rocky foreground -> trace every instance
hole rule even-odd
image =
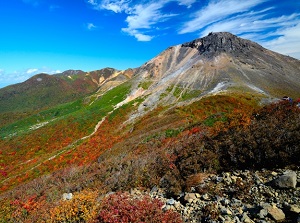
[[[300,222],[300,171],[282,170],[271,171],[267,170],[255,171],[257,172],[243,171],[226,172],[221,175],[208,174],[199,174],[197,178],[202,178],[202,182],[190,188],[190,192],[185,192],[176,197],[166,197],[166,189],[153,187],[151,191],[143,192],[137,189],[131,190],[131,195],[136,196],[140,196],[145,193],[150,195],[153,198],[158,198],[164,201],[164,210],[174,209],[181,214],[185,222],[218,222],[235,223],[244,222],[248,223],[255,222],[263,223],[270,222]]]

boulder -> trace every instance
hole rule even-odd
[[[297,180],[297,176],[296,172],[293,171],[289,171],[280,176],[271,182],[271,186],[272,184],[273,186],[281,189],[285,189],[296,188]]]
[[[290,211],[294,213],[300,214],[300,206],[296,205],[291,205],[290,207]]]
[[[283,211],[275,206],[267,205],[263,208],[265,208],[267,210],[268,214],[273,220],[277,221],[281,221],[285,219],[285,215]]]
[[[196,202],[198,199],[196,195],[196,193],[186,193],[185,197],[184,195],[184,200],[189,203],[196,203]]]

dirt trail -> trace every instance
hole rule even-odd
[[[77,140],[71,143],[61,150],[56,153],[56,154],[51,156],[51,157],[45,159],[39,163],[32,167],[19,174],[11,176],[1,181],[0,184],[1,184],[13,178],[15,178],[25,174],[30,171],[34,170],[35,169],[41,165],[59,156],[64,153],[74,150],[76,147],[75,145],[79,142],[87,139],[91,137],[97,132],[101,125],[103,123],[107,116],[104,116],[96,125],[93,132],[92,133]],[[116,108],[107,114],[107,115],[111,114]],[[21,163],[20,165],[28,163],[28,161]]]

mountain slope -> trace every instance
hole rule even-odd
[[[251,41],[240,38],[229,33],[212,33],[205,37],[186,43],[169,48],[139,68],[135,74],[136,82],[136,88],[140,83],[147,82],[151,82],[150,86],[141,95],[149,95],[145,101],[149,108],[156,105],[162,98],[162,103],[167,104],[176,102],[191,91],[198,94],[195,96],[203,96],[216,93],[244,92],[248,92],[257,94],[265,98],[280,98],[284,95],[288,95],[292,97],[299,97],[300,93],[300,61],[293,58],[270,51]],[[178,97],[173,97],[176,93]]]
[[[111,88],[120,84],[129,79],[131,71],[119,71],[112,68],[105,68],[100,70],[89,72],[85,72],[78,70],[69,70],[62,73],[54,75],[40,74],[34,76],[22,83],[13,85],[0,89],[0,116],[3,117],[3,122],[0,123],[0,126],[13,122],[15,120],[26,117],[39,111],[64,103],[76,100],[91,94],[99,90],[102,85],[109,85]]]

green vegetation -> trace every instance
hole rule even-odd
[[[55,107],[38,113],[20,120],[12,124],[6,125],[8,126],[1,127],[0,138],[4,138],[10,136],[17,135],[28,132],[32,129],[37,129],[40,123],[42,127],[44,123],[52,121],[56,119],[62,118],[67,115],[75,112],[81,109],[82,109],[82,100],[77,100],[77,101],[59,105]]]
[[[215,123],[219,121],[224,122],[228,121],[227,120],[227,119],[224,112],[223,113],[221,112],[222,113],[217,113],[210,116],[203,121],[203,124],[210,127],[214,126]]]
[[[139,87],[144,88],[142,89],[146,90],[152,85],[153,81],[148,80],[150,81],[145,81],[140,83],[138,86]]]
[[[198,96],[203,92],[199,90],[187,89],[181,87],[176,85],[172,85],[168,87],[165,92],[160,95],[160,100],[167,96],[169,94],[173,91],[172,95],[177,98],[181,101],[185,101],[190,99],[198,97]]]
[[[195,98],[199,96],[202,92],[203,91],[197,90],[188,90],[184,92],[181,97],[183,101]]]

